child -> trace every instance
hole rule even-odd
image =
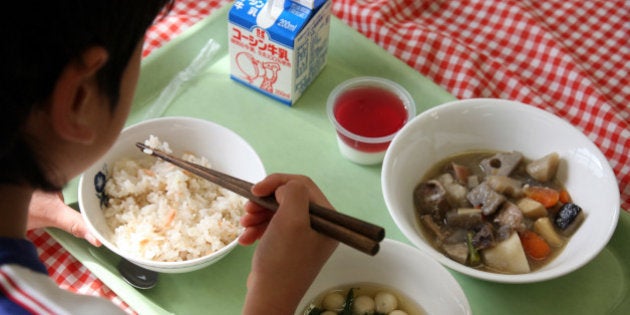
[[[317,275],[323,265],[337,246],[337,242],[322,235],[311,229],[308,208],[309,201],[328,207],[333,208],[321,192],[309,178],[297,175],[273,174],[253,186],[252,191],[257,196],[266,196],[274,193],[281,207],[272,215],[269,211],[253,203],[246,204],[247,213],[240,222],[246,229],[239,242],[245,245],[253,243],[256,239],[260,238],[252,263],[252,269],[248,278],[248,289],[243,314],[293,314],[301,298]]]
[[[125,122],[130,109],[140,68],[142,42],[145,31],[163,8],[172,5],[169,0],[128,1],[124,0],[66,0],[33,2],[26,0],[12,4],[13,12],[0,20],[0,33],[5,42],[0,51],[1,72],[0,99],[0,314],[61,313],[115,314],[122,312],[108,301],[93,297],[73,294],[62,290],[47,276],[45,267],[38,259],[35,247],[24,238],[28,227],[57,226],[90,240],[83,224],[56,196],[68,180],[75,177],[107,151],[116,139]],[[260,240],[253,259],[243,314],[292,314],[303,294],[337,245],[336,241],[327,238],[310,229],[308,206],[309,200],[331,207],[314,183],[303,175],[273,174],[254,186],[252,191],[260,196],[274,193],[281,206],[274,214],[250,202],[241,223],[246,229],[239,242],[248,245]]]
[[[75,236],[86,240],[96,247],[101,246],[100,240],[91,235],[80,213],[65,204],[63,200],[63,195],[59,192],[53,192],[37,190],[31,195],[31,201],[29,205],[29,215],[27,223],[27,230],[49,227],[54,227],[65,231]]]

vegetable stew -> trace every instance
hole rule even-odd
[[[527,160],[520,152],[471,151],[452,156],[435,165],[415,188],[413,196],[417,217],[425,235],[437,249],[455,261],[476,268],[492,272],[517,274],[530,272],[540,268],[557,256],[584,219],[584,211],[577,205],[571,202],[570,194],[556,177],[558,167],[562,161],[555,152],[534,160]]]

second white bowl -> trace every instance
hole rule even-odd
[[[382,171],[382,191],[388,209],[394,221],[410,242],[447,267],[470,276],[491,281],[514,283],[534,282],[555,278],[571,272],[586,264],[598,254],[609,241],[616,227],[620,208],[619,190],[616,179],[605,157],[599,150],[584,134],[562,119],[536,107],[517,102],[497,99],[470,99],[450,102],[430,109],[422,113],[404,127],[393,140],[385,156]],[[527,158],[539,158],[556,151],[562,160],[557,175],[574,200],[585,212],[586,218],[560,254],[542,268],[527,274],[502,274],[483,271],[455,262],[434,248],[424,237],[417,220],[413,203],[413,190],[430,168],[448,156],[470,150],[519,151]]]
[[[82,214],[91,232],[110,250],[130,261],[140,266],[153,271],[168,273],[177,273],[193,271],[207,266],[217,261],[229,253],[238,244],[236,239],[222,248],[209,255],[193,259],[177,262],[163,262],[139,258],[124,251],[110,241],[111,230],[107,225],[100,203],[95,183],[95,176],[105,168],[109,167],[116,161],[124,157],[134,158],[145,155],[136,146],[136,142],[143,142],[151,135],[157,136],[161,141],[168,142],[175,155],[180,155],[185,152],[191,152],[198,156],[206,157],[213,168],[250,182],[256,182],[260,180],[266,175],[264,167],[259,157],[252,147],[236,133],[218,124],[204,120],[186,117],[167,117],[145,121],[124,129],[115,144],[102,158],[86,171],[80,178],[78,199]]]

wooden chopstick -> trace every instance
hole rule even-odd
[[[384,228],[325,207],[314,203],[309,203],[311,227],[317,231],[372,256],[380,250],[379,242],[384,239],[385,233]],[[171,155],[138,142],[136,146],[147,154],[155,156],[236,193],[268,209],[275,211],[279,205],[273,195],[264,197],[255,196],[251,192],[252,183],[243,180],[221,172],[190,162],[180,159]]]

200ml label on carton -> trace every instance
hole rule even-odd
[[[288,105],[293,105],[326,65],[330,20],[330,0],[296,1],[236,0],[230,10],[228,28],[231,78],[239,82]]]

